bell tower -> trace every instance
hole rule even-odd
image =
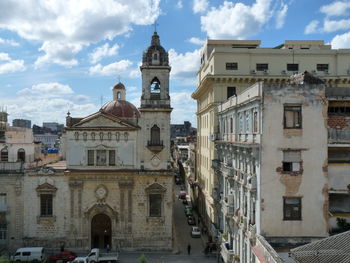
[[[160,44],[159,35],[155,31],[152,37],[151,44],[148,48],[143,54],[142,64],[140,68],[142,75],[142,87],[141,108],[157,107],[164,108],[170,108],[169,83],[169,76],[171,68],[169,65],[168,54],[165,50]]]
[[[139,109],[141,113],[141,118],[139,124],[142,130],[142,136],[141,143],[143,146],[143,154],[141,158],[141,169],[150,170],[166,170],[170,169],[170,117],[172,109],[170,105],[169,86],[169,77],[171,68],[169,65],[168,52],[161,46],[159,36],[155,31],[150,45],[143,54],[142,64],[140,68],[142,75],[142,89],[141,104]]]

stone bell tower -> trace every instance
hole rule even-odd
[[[150,45],[143,54],[142,64],[140,68],[142,75],[142,88],[141,105],[139,109],[141,113],[141,126],[143,131],[143,135],[142,143],[144,147],[144,153],[141,160],[141,165],[144,169],[159,170],[169,169],[170,161],[170,116],[172,109],[170,105],[169,86],[169,77],[171,68],[169,65],[168,52],[161,46],[159,36],[155,31]]]
[[[151,45],[148,48],[143,54],[142,66],[140,68],[142,75],[142,87],[141,108],[154,107],[166,108],[170,108],[169,83],[169,77],[171,68],[169,65],[168,54],[165,50],[160,44],[159,35],[155,31],[152,37]]]

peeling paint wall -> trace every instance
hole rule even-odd
[[[265,236],[274,237],[280,236],[297,237],[322,237],[328,235],[328,198],[327,151],[327,101],[325,97],[325,85],[267,85],[263,86],[263,121],[261,185],[261,198],[264,202],[264,208],[261,214],[261,226]],[[284,220],[283,207],[283,197],[301,197],[301,220]],[[301,128],[291,129],[284,128],[284,105],[301,105]],[[283,172],[283,154],[284,150],[299,150],[301,155],[300,169],[296,172]]]

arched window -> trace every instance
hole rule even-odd
[[[156,53],[154,53],[153,58],[155,60],[159,59],[158,58],[158,54]]]
[[[24,162],[25,162],[25,150],[22,148],[18,150],[17,155],[17,160]]]
[[[117,99],[121,99],[121,92],[117,92]]]
[[[151,93],[160,93],[160,82],[158,78],[156,77],[154,78],[153,79],[151,83]]]
[[[161,145],[160,136],[160,129],[157,125],[153,125],[153,127],[151,129],[151,145]]]
[[[3,148],[1,151],[0,156],[1,154],[0,158],[1,162],[8,162],[8,150],[7,148]]]

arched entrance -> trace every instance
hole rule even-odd
[[[25,162],[25,150],[21,148],[21,149],[18,150],[17,155],[17,160],[20,161]]]
[[[91,247],[94,248],[106,248],[108,244],[110,248],[111,246],[112,248],[111,239],[112,232],[111,229],[111,221],[110,217],[104,214],[97,214],[92,218],[91,225]]]

